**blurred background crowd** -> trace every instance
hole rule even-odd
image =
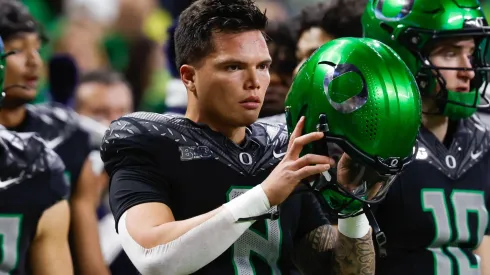
[[[21,0],[44,29],[47,39],[41,50],[44,66],[34,104],[56,101],[74,109],[80,114],[90,117],[106,125],[123,115],[135,111],[147,111],[159,113],[185,113],[187,94],[175,66],[172,36],[179,14],[190,4],[191,0]],[[266,32],[270,39],[269,48],[274,62],[271,68],[271,81],[260,117],[277,117],[280,122],[284,107],[284,100],[298,65],[321,45],[335,38],[346,36],[362,36],[360,18],[367,0],[256,0],[262,10],[266,10],[270,22]],[[114,234],[114,225],[106,205],[104,209],[100,210],[101,225],[99,231],[104,259],[108,265],[115,264],[111,269],[112,274],[132,274],[130,262],[126,259],[116,266],[117,254],[122,251],[116,242],[110,241]],[[486,0],[481,2],[485,10],[490,14],[490,1]],[[103,217],[107,214],[109,221],[105,226]]]
[[[66,95],[56,95],[57,89],[50,89],[49,67],[57,73],[52,78],[65,80],[64,87],[74,85],[73,70],[63,70],[67,65],[56,58],[62,55],[69,55],[75,60],[79,75],[92,71],[109,69],[121,74],[131,87],[132,102],[120,102],[131,105],[131,109],[159,112],[163,112],[176,107],[181,108],[187,94],[179,82],[174,81],[178,76],[173,63],[172,45],[169,39],[173,28],[180,12],[188,6],[191,0],[67,0],[22,0],[36,19],[43,25],[49,39],[42,49],[42,56],[47,66],[37,98],[36,103],[70,97]],[[267,9],[267,14],[271,21],[284,21],[299,14],[304,7],[319,2],[319,0],[261,0],[256,3],[263,9]]]
[[[72,67],[64,60],[59,63],[59,57],[69,55],[75,62],[78,76],[99,70],[111,70],[120,74],[129,85],[131,98],[116,96],[114,91],[108,96],[114,100],[119,99],[119,106],[123,111],[141,110],[161,113],[169,111],[182,113],[185,108],[186,93],[174,64],[171,36],[180,12],[188,6],[191,0],[52,0],[22,0],[33,15],[43,26],[49,39],[42,49],[42,56],[46,64],[44,73],[35,103],[45,102],[51,100],[62,101],[74,98],[75,90],[66,88],[80,84],[80,78],[74,78]],[[297,41],[299,37],[300,19],[301,11],[310,6],[323,2],[327,6],[335,6],[338,0],[258,0],[257,5],[266,10],[270,20],[287,22],[293,39]],[[324,21],[322,27],[339,36],[352,30],[335,29],[348,26],[350,18],[346,18],[343,27],[342,22],[333,23]],[[55,85],[63,85],[64,89],[50,88],[49,67],[57,73],[50,78],[67,82]],[[344,7],[330,10],[331,21],[337,20],[349,8]],[[324,14],[314,14],[310,12],[310,25],[315,25],[315,20],[319,22]],[[490,1],[481,1],[486,11],[490,11]],[[345,5],[358,5],[353,1],[346,1]],[[98,113],[110,112],[98,109]],[[57,94],[58,90],[62,90],[63,95]],[[75,104],[73,99],[67,104]],[[99,92],[92,91],[92,96]],[[295,43],[293,51],[297,52]],[[101,108],[103,102],[98,102]],[[354,29],[361,26],[352,26]]]

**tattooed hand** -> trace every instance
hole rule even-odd
[[[347,237],[340,233],[338,234],[338,238],[334,249],[335,257],[335,274],[350,275],[356,275],[360,274],[365,275],[375,273],[375,251],[371,233],[371,229],[368,234],[360,238],[354,239]]]
[[[372,237],[370,232],[361,238],[355,239],[349,238],[338,232],[336,226],[328,225],[324,225],[312,231],[302,240],[298,244],[294,252],[293,261],[300,271],[304,274],[326,274],[349,275],[363,275],[374,274],[375,268],[375,254]]]

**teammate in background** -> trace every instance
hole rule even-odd
[[[275,123],[286,123],[284,112],[284,100],[293,78],[301,66],[311,54],[324,44],[336,38],[343,37],[362,37],[361,15],[365,7],[366,0],[329,0],[309,6],[303,9],[301,13],[290,22],[286,23],[274,23],[266,27],[266,34],[272,38],[268,43],[270,51],[274,61],[271,68],[271,85],[269,86],[259,120],[260,122]],[[296,62],[292,69],[291,62]],[[297,36],[290,33],[297,33]],[[293,38],[295,42],[290,42]],[[290,76],[286,75],[289,71]]]
[[[311,193],[301,193],[286,199],[301,180],[329,169],[334,163],[330,158],[318,155],[298,156],[303,146],[321,138],[323,134],[316,132],[301,136],[303,123],[299,123],[289,141],[286,126],[256,123],[270,78],[269,68],[272,61],[263,33],[268,18],[249,0],[197,0],[181,14],[175,37],[176,41],[177,62],[182,80],[187,87],[189,102],[185,118],[151,113],[136,113],[125,116],[112,123],[103,141],[101,155],[110,176],[110,202],[124,250],[142,274],[252,274],[289,273],[298,269],[291,261],[293,252],[310,256],[301,258],[299,266],[316,266],[316,272],[343,274],[374,274],[373,264],[374,250],[369,225],[346,219],[343,228],[350,228],[337,234],[337,229],[329,225],[317,200]],[[267,212],[265,220],[255,217]]]
[[[43,140],[36,133],[16,133],[8,130],[0,124],[0,249],[1,253],[0,262],[0,274],[40,274],[67,275],[74,274],[68,242],[68,235],[70,219],[70,210],[66,199],[69,193],[69,187],[64,174],[64,166],[58,155],[46,146]],[[12,58],[16,53],[10,52],[8,56],[4,52],[3,42],[0,38],[0,86],[2,90],[0,97],[0,104],[7,89],[3,90],[3,86],[5,70],[5,59]]]
[[[71,187],[70,207],[71,211],[71,247],[75,262],[80,264],[75,265],[76,273],[85,274],[108,274],[108,270],[103,261],[98,238],[96,208],[100,202],[101,182],[103,175],[99,176],[94,173],[91,161],[88,157],[94,146],[91,142],[91,136],[81,125],[81,121],[76,113],[58,105],[27,105],[29,101],[33,100],[37,92],[39,76],[43,65],[39,53],[42,41],[38,25],[20,1],[0,0],[0,36],[4,39],[5,51],[15,51],[16,53],[7,59],[5,86],[9,89],[0,112],[0,123],[8,129],[20,132],[36,132],[46,141],[46,145],[60,156],[66,167],[66,176],[70,179]]]
[[[259,114],[260,121],[271,123],[285,123],[284,114],[284,102],[287,94],[292,82],[293,76],[293,71],[297,63],[295,55],[296,40],[293,35],[293,27],[284,22],[274,21],[269,21],[265,29],[266,40],[272,60],[274,60],[269,70],[270,76],[270,83],[267,89],[262,107]]]
[[[125,80],[123,76],[116,72],[108,70],[88,71],[81,75],[78,85],[76,89],[74,106],[75,111],[81,115],[91,118],[109,127],[110,122],[126,114],[132,112],[133,105],[131,89],[129,85]],[[114,218],[110,210],[108,194],[106,192],[102,198],[102,202],[98,209],[99,219],[99,233],[101,249],[106,263],[110,268],[111,274],[116,275],[123,275],[139,274],[124,252],[121,245],[117,234],[114,230]],[[103,164],[100,158],[99,147],[91,153],[93,164],[98,163],[98,167],[97,171],[103,172]]]
[[[362,33],[361,16],[366,4],[367,0],[330,0],[305,7],[298,18],[300,21],[300,29],[298,35],[298,40],[296,46],[296,57],[299,62],[294,72],[295,75],[301,65],[310,55],[322,45],[333,39],[343,37],[362,37]]]
[[[90,71],[82,74],[78,83],[75,95],[75,111],[80,114],[90,117],[105,125],[109,126],[112,121],[120,117],[133,111],[133,104],[131,88],[122,75],[116,72],[107,70],[99,70],[95,71]]]
[[[489,224],[490,194],[490,172],[489,131],[475,114],[477,106],[488,108],[488,98],[482,98],[479,92],[484,83],[488,83],[487,73],[490,68],[486,59],[487,55],[489,28],[477,1],[446,0],[422,1],[389,1],[375,0],[369,2],[363,17],[364,35],[388,44],[397,52],[410,68],[416,79],[423,98],[423,126],[420,131],[417,158],[394,183],[385,200],[378,206],[376,218],[387,237],[387,258],[377,258],[376,274],[457,275],[490,274],[490,228]]]

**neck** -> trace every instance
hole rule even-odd
[[[185,117],[192,121],[196,123],[200,123],[205,124],[213,130],[222,134],[232,141],[236,144],[242,143],[245,138],[246,127],[238,127],[227,124],[219,120],[203,114],[199,112],[198,108],[192,108],[189,104],[186,112]]]
[[[447,117],[440,115],[423,115],[422,119],[422,123],[426,129],[433,133],[436,138],[441,142],[443,142],[443,141],[446,136],[448,129],[448,124],[449,120]]]
[[[0,125],[2,125],[7,128],[12,128],[16,127],[22,123],[22,122],[25,118],[26,114],[26,110],[24,106],[13,109],[1,109],[0,114]]]

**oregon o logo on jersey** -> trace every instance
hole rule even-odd
[[[255,255],[261,259],[270,266],[273,275],[277,275],[281,274],[278,264],[281,249],[282,237],[282,232],[279,219],[273,220],[268,219],[260,222],[265,222],[265,235],[250,228],[232,245],[232,259],[235,272],[236,275],[243,275],[256,274],[251,255]],[[252,188],[248,186],[232,186],[227,193],[227,202],[243,194]],[[277,207],[275,206],[269,211],[277,211]]]

